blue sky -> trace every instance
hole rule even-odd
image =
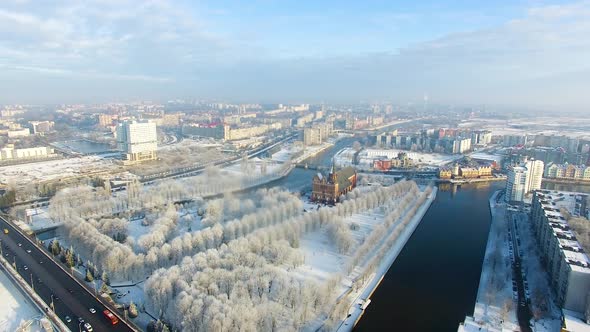
[[[195,98],[269,102],[290,102],[413,101],[427,93],[433,101],[456,103],[479,103],[533,108],[589,110],[590,100],[590,1],[445,1],[290,1],[268,0],[240,1],[154,1],[120,0],[59,1],[3,0],[0,6],[0,103],[89,102],[148,99]]]

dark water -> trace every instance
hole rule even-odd
[[[564,191],[580,192],[585,193],[590,193],[590,184],[565,184],[555,183],[543,182],[542,184],[542,188],[545,189]]]
[[[456,331],[460,322],[468,315],[472,315],[476,298],[482,264],[491,220],[488,203],[488,199],[494,191],[504,186],[504,182],[498,183],[441,187],[436,199],[373,295],[371,303],[356,327],[355,331]]]
[[[91,141],[85,140],[75,140],[73,141],[57,142],[53,143],[60,148],[74,152],[82,154],[95,154],[107,152],[111,151],[112,149],[109,144]]]

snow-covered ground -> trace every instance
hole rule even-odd
[[[36,320],[29,327],[29,328],[22,331],[25,332],[42,331],[41,327],[39,327],[38,320],[42,314],[16,287],[6,274],[4,270],[0,268],[0,332],[11,332],[15,331],[23,324],[30,320]]]
[[[384,157],[388,159],[396,158],[400,152],[407,153],[409,158],[413,159],[414,163],[418,165],[433,166],[442,166],[450,163],[463,157],[462,155],[447,155],[435,153],[424,153],[393,149],[375,149],[374,148],[361,150],[358,157],[359,164],[353,166],[363,169],[372,169],[374,161]],[[353,148],[344,148],[335,155],[335,163],[339,166],[352,166],[355,152]]]
[[[222,172],[240,175],[261,175],[277,171],[283,164],[276,161],[265,159],[261,159],[256,157],[237,163],[235,163],[227,167],[223,168]]]
[[[505,329],[515,331],[520,329],[516,313],[517,304],[514,298],[512,287],[512,274],[506,229],[505,214],[505,203],[496,203],[496,199],[499,192],[495,192],[490,199],[490,207],[492,211],[492,219],[479,285],[473,317],[466,317],[464,324],[459,327],[459,331],[501,331]]]
[[[41,181],[47,181],[59,179],[64,179],[68,177],[104,172],[114,172],[120,167],[113,163],[111,159],[106,159],[100,156],[86,156],[80,157],[16,165],[6,166],[0,167],[0,184],[7,184],[12,182],[19,184]]]
[[[589,139],[590,118],[570,117],[571,118],[563,117],[559,118],[551,117],[527,117],[525,118],[518,118],[497,120],[476,118],[460,123],[459,126],[465,128],[471,128],[479,130],[490,130],[493,135],[522,135],[523,133],[530,134],[560,135],[564,135],[581,138]]]
[[[521,256],[522,268],[525,272],[530,293],[531,302],[530,305],[533,315],[532,323],[534,327],[535,331],[558,331],[561,325],[561,316],[560,309],[555,305],[554,295],[549,284],[547,274],[541,262],[540,255],[530,222],[529,216],[523,212],[512,212],[518,219],[518,233],[521,243],[520,248],[523,254]],[[571,331],[579,331],[575,329]]]
[[[272,160],[280,162],[285,162],[290,160],[295,163],[298,163],[303,161],[330,147],[334,144],[332,141],[336,141],[339,138],[334,138],[327,142],[323,142],[322,144],[310,146],[305,146],[299,142],[286,144],[282,146],[281,150],[272,155]]]

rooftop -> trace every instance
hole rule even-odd
[[[573,216],[585,216],[587,194],[568,192],[564,192],[543,190],[537,192],[537,197],[543,211],[549,222],[549,224],[558,240],[564,256],[567,262],[573,270],[583,271],[590,273],[590,260],[582,247],[576,238],[574,233],[571,231],[564,215],[562,214],[561,209],[565,209]]]

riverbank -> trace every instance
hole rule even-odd
[[[543,177],[542,182],[560,184],[582,185],[590,186],[590,180],[586,180],[580,179],[576,180],[561,178],[544,178]]]
[[[343,332],[351,331],[356,325],[361,318],[366,308],[370,303],[370,299],[373,293],[379,286],[385,275],[400,253],[411,236],[434,201],[436,197],[438,189],[434,187],[431,194],[418,210],[415,215],[399,236],[395,244],[390,249],[379,266],[371,279],[367,282],[363,288],[358,291],[356,298],[352,301],[348,312],[349,316],[342,321],[342,324],[335,330]]]
[[[489,199],[489,206],[492,219],[484,258],[473,316],[467,316],[459,326],[458,332],[484,331],[497,332],[506,330],[515,331],[520,331],[516,310],[513,300],[514,294],[511,288],[512,272],[510,268],[509,257],[510,253],[507,247],[504,231],[505,227],[505,204],[498,201],[501,190],[497,190]]]
[[[475,183],[493,182],[498,181],[506,181],[506,177],[488,177],[490,178],[486,178],[464,179],[439,179],[438,182],[441,183],[464,184]]]

